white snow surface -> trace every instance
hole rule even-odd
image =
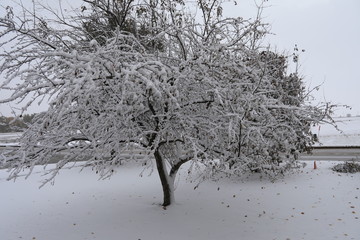
[[[9,145],[18,145],[18,139],[21,137],[22,133],[20,132],[14,132],[12,133],[0,133],[0,145],[4,145],[2,146]]]
[[[117,240],[121,239],[128,240],[183,240],[187,239],[202,240],[233,240],[237,239],[248,240],[296,240],[301,239],[318,240],[341,239],[360,239],[360,174],[338,174],[329,169],[337,162],[317,162],[317,170],[310,164],[299,172],[284,177],[273,183],[256,175],[234,179],[222,179],[218,181],[206,181],[194,190],[195,184],[185,180],[186,176],[182,171],[177,181],[176,204],[164,210],[160,205],[162,198],[161,186],[156,172],[149,177],[146,171],[143,177],[138,177],[143,168],[139,166],[123,166],[118,168],[116,173],[111,179],[98,181],[96,175],[89,167],[80,172],[79,168],[65,169],[57,176],[55,184],[39,188],[43,167],[37,166],[34,173],[27,180],[19,179],[14,182],[5,181],[9,172],[0,169],[1,208],[0,221],[0,239],[5,240],[27,239],[32,240],[78,240],[82,239]]]
[[[313,133],[318,135],[320,143],[316,145],[331,146],[360,146],[360,116],[356,117],[342,117],[334,118],[338,127],[341,132],[340,132],[330,124],[325,124],[318,126],[314,126],[312,129]]]

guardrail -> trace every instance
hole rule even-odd
[[[0,144],[0,148],[20,148],[20,146],[18,145],[4,145]]]
[[[322,157],[330,159],[337,158],[340,160],[343,158],[350,159],[360,159],[360,146],[313,146],[312,153],[309,154],[305,153],[301,153],[299,160],[304,160]],[[142,159],[148,157],[149,152],[142,149],[134,149],[132,150],[126,150],[121,153],[120,157],[127,159],[133,158],[136,159]],[[0,145],[0,150],[6,150],[10,151],[16,149],[21,147],[15,144],[13,145],[5,144],[7,145]],[[61,156],[61,153],[58,154]]]
[[[360,149],[360,146],[312,146],[313,149]]]
[[[360,146],[312,146],[312,149],[342,149],[360,149]],[[0,148],[20,148],[20,145],[1,144],[0,142]]]

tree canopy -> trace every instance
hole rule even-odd
[[[0,102],[23,100],[29,104],[49,98],[49,108],[47,112],[37,117],[21,139],[20,156],[9,154],[2,163],[12,168],[10,179],[18,177],[19,173],[29,167],[29,175],[36,164],[46,164],[55,156],[61,154],[62,158],[50,172],[45,182],[51,181],[69,161],[86,160],[84,165],[93,167],[104,178],[111,176],[120,164],[137,159],[124,157],[140,149],[146,154],[149,164],[155,164],[160,176],[164,194],[164,206],[170,205],[174,199],[173,183],[177,172],[182,165],[188,162],[189,173],[196,171],[205,179],[219,172],[239,174],[245,171],[260,171],[276,175],[283,172],[294,164],[299,153],[309,150],[313,142],[310,125],[329,119],[330,105],[313,106],[306,103],[309,95],[298,72],[288,73],[288,57],[271,51],[262,45],[260,40],[268,33],[266,24],[262,23],[260,15],[253,21],[241,18],[225,18],[222,14],[222,1],[197,0],[196,4],[183,1],[84,0],[84,4],[74,17],[48,9],[53,15],[47,18],[24,8],[24,18],[15,18],[11,7],[7,7],[7,15],[0,19],[0,45],[15,44],[13,48],[1,54],[0,72],[6,76],[0,87],[11,91],[12,95]],[[189,9],[198,8],[197,15]]]

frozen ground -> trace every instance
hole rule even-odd
[[[63,170],[57,178],[54,186],[47,185],[39,190],[42,168],[38,166],[35,174],[26,180],[20,178],[15,182],[6,182],[7,170],[0,170],[1,207],[0,212],[0,240],[78,240],[82,239],[115,240],[123,239],[128,240],[185,240],[189,239],[200,240],[233,240],[237,239],[248,240],[299,240],[360,239],[360,199],[360,174],[338,174],[329,169],[337,162],[317,162],[318,169],[313,171],[311,163],[301,172],[288,176],[273,183],[255,176],[234,180],[223,180],[216,182],[206,182],[194,191],[195,184],[186,181],[184,174],[178,179],[176,192],[177,204],[165,210],[159,206],[162,196],[158,175],[139,177],[142,168],[136,166],[121,168],[110,180],[98,181],[95,173],[90,169],[84,169],[80,174],[78,168]],[[337,119],[339,127],[345,132],[341,134],[328,126],[314,127],[314,133],[318,134],[322,145],[360,145],[360,117]],[[16,144],[17,134],[0,134],[1,144]]]
[[[18,144],[18,139],[21,135],[21,133],[0,133],[0,145],[11,145]]]
[[[337,123],[338,127],[342,132],[337,131],[335,128],[330,125],[325,125],[317,126],[313,127],[313,133],[318,135],[320,141],[320,145],[327,146],[360,146],[360,117],[345,117],[341,118],[333,118]]]
[[[14,183],[5,180],[7,174],[5,170],[0,170],[1,207],[0,222],[0,240],[65,240],[95,239],[102,240],[163,240],[185,240],[189,239],[200,240],[293,240],[306,239],[310,240],[353,239],[360,239],[360,174],[338,174],[329,169],[337,162],[318,162],[318,169],[313,171],[311,163],[301,172],[290,175],[273,183],[255,176],[234,180],[223,179],[216,182],[206,182],[194,191],[194,183],[187,182],[182,174],[178,180],[176,194],[177,204],[165,210],[158,205],[161,201],[161,189],[157,174],[139,177],[142,168],[135,166],[122,168],[109,180],[97,181],[97,175],[90,169],[85,169],[79,173],[79,169],[63,170],[57,178],[54,186],[48,185],[38,190],[42,176],[38,173],[25,180],[20,178]],[[40,171],[42,167],[37,167],[36,171]]]

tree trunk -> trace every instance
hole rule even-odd
[[[167,206],[171,205],[174,201],[174,181],[175,175],[170,177],[167,172],[166,166],[160,153],[158,150],[155,150],[154,154],[156,162],[157,168],[161,182],[163,191],[163,195],[164,197],[162,206]]]

